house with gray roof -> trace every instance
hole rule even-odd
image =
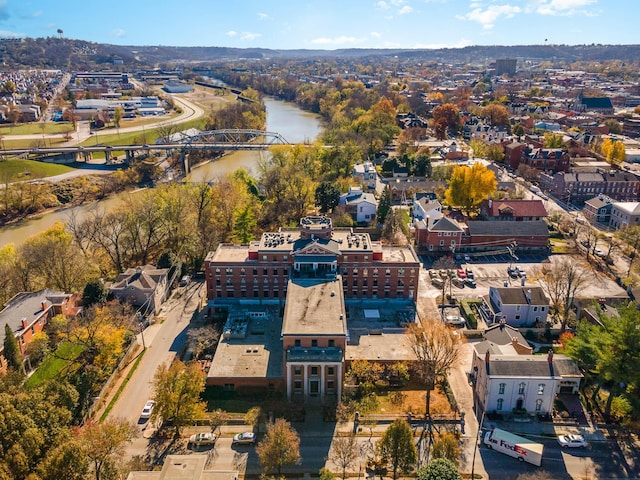
[[[117,277],[116,281],[108,286],[109,293],[115,298],[127,302],[136,307],[140,307],[142,314],[157,314],[162,304],[167,298],[170,292],[168,282],[169,269],[159,269],[151,265],[144,265],[144,266],[128,269]]]
[[[504,321],[506,324],[517,328],[539,326],[545,326],[549,309],[549,301],[541,287],[530,286],[507,287],[490,287],[488,296],[484,297],[485,304],[493,318],[494,323]]]
[[[640,202],[614,202],[611,208],[611,214],[609,224],[609,226],[616,230],[632,226],[636,226],[640,225]]]
[[[473,351],[471,378],[474,392],[474,402],[477,414],[482,412],[510,414],[515,411],[536,415],[543,415],[552,413],[556,394],[577,394],[583,376],[575,362],[565,355],[554,354],[551,349],[547,355],[515,354],[509,349],[486,340],[475,345]]]
[[[590,223],[594,224],[598,223],[608,225],[611,217],[612,203],[609,197],[603,195],[599,195],[586,201],[582,211],[583,215]]]
[[[341,195],[338,204],[346,206],[346,210],[357,223],[369,223],[375,219],[378,204],[375,196],[371,193],[367,193],[363,192],[361,187],[357,187],[351,186],[348,193]]]
[[[5,371],[7,366],[6,360],[2,354],[4,349],[5,330],[4,326],[9,325],[16,338],[21,351],[24,356],[28,344],[36,334],[42,331],[53,316],[60,314],[68,316],[76,315],[80,311],[78,295],[74,295],[50,289],[45,289],[35,292],[20,292],[6,302],[0,313],[0,371]]]
[[[498,227],[494,221],[473,220],[466,222],[467,228],[466,234],[462,239],[462,246],[464,251],[473,252],[490,251],[511,245],[515,242],[517,251],[547,251],[549,244],[549,232],[547,223],[543,220],[525,221],[501,221]]]

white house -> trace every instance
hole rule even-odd
[[[141,267],[131,268],[120,274],[116,280],[108,288],[110,293],[116,298],[141,308],[144,313],[148,313],[157,314],[162,304],[169,295],[168,278],[169,269],[158,269],[151,265],[146,265]]]
[[[419,192],[419,193],[414,194],[412,214],[414,221],[424,220],[427,217],[435,221],[443,217],[442,210],[442,206],[436,198],[435,194],[432,195],[428,193]]]
[[[538,355],[518,354],[512,345],[498,345],[486,340],[475,345],[473,353],[471,379],[474,390],[474,403],[477,415],[480,411],[510,414],[516,411],[521,412],[525,411],[532,414],[547,414],[552,412],[556,394],[577,394],[583,376],[573,360],[563,355],[554,355],[551,349],[548,355]]]
[[[519,286],[517,287],[490,287],[488,297],[484,297],[484,302],[493,316],[494,322],[503,320],[509,325],[516,327],[530,327],[537,324],[545,326],[549,309],[549,301],[545,295],[541,287],[527,286]]]
[[[635,226],[640,225],[640,202],[612,202],[611,214],[609,222],[609,226],[616,230],[631,226]]]
[[[348,212],[357,223],[369,223],[375,219],[377,208],[377,201],[375,197],[372,193],[364,193],[360,187],[351,186],[348,193],[341,195],[339,202],[339,205],[345,205]]]
[[[362,163],[354,164],[353,171],[353,176],[361,178],[363,181],[365,186],[369,189],[375,190],[377,181],[377,173],[374,165],[370,162],[366,162]]]

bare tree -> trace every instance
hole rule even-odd
[[[433,263],[432,269],[437,270],[446,270],[447,274],[442,280],[442,289],[441,314],[444,315],[445,301],[445,293],[448,286],[450,297],[451,295],[451,290],[452,278],[448,271],[454,269],[456,265],[454,259],[448,256],[442,256]]]
[[[561,261],[544,266],[538,270],[538,276],[540,276],[545,280],[541,284],[543,291],[547,294],[554,309],[555,315],[560,320],[562,333],[564,332],[570,319],[571,311],[575,298],[586,286],[589,280],[585,270],[579,267],[573,259],[564,257]]]
[[[443,378],[458,361],[460,354],[461,336],[438,320],[424,320],[422,325],[413,325],[408,332],[411,348],[417,360],[418,375],[426,385],[426,416],[430,417],[430,397],[436,383]]]
[[[221,333],[212,326],[205,326],[194,329],[190,329],[187,333],[188,340],[193,352],[194,358],[198,358],[205,350],[212,348],[217,344]]]
[[[347,469],[351,467],[356,462],[359,453],[358,450],[357,441],[355,435],[350,435],[348,436],[337,436],[333,442],[331,459],[336,466],[341,469],[342,475],[342,480],[346,479],[346,475]]]

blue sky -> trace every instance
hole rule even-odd
[[[453,48],[471,45],[578,44],[640,44],[637,30],[640,18],[640,3],[636,0],[305,0],[110,0],[0,0],[0,37],[37,37],[56,36],[59,28],[65,37],[103,43],[126,45],[213,46],[246,48],[253,47],[284,49],[392,48]]]

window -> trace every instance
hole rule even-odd
[[[240,272],[243,277],[246,273],[245,268],[241,268]]]
[[[311,343],[312,345],[312,347],[316,347],[318,346],[318,342],[317,339],[313,339]]]
[[[295,381],[294,384],[294,388],[296,391],[300,391],[302,388],[302,382],[300,381]]]
[[[278,269],[276,268],[273,269],[273,273],[274,277],[276,275],[278,275]]]
[[[537,306],[534,306],[533,309],[534,312],[537,312],[538,308]]]
[[[444,240],[441,240],[440,242],[440,246],[444,246]]]
[[[232,269],[231,268],[227,268],[226,270],[226,274],[228,275],[232,275],[233,273]]]
[[[335,347],[335,340],[333,339],[329,339],[328,342],[328,347]]]
[[[333,391],[334,389],[334,385],[335,385],[333,381],[328,381],[327,384],[327,388],[329,391]]]
[[[311,366],[311,375],[317,376],[318,374],[318,368],[317,366],[313,366],[312,368]]]
[[[294,375],[298,376],[302,375],[302,367],[300,366],[295,366],[294,369]]]
[[[503,405],[504,399],[500,398],[498,399],[497,400],[496,410],[498,411],[501,411],[503,409]]]
[[[386,273],[385,274],[386,276],[390,276],[391,272],[390,269],[386,269]]]
[[[263,274],[264,276],[268,275],[268,270],[267,268],[263,268]]]
[[[535,411],[539,412],[540,411],[541,411],[543,401],[541,400],[543,399],[537,399],[536,402]]]
[[[327,372],[328,375],[331,376],[335,375],[335,367],[328,367]]]
[[[230,383],[225,383],[223,389],[226,391],[233,391],[235,386],[234,384]]]
[[[505,383],[500,383],[499,386],[499,394],[504,394],[506,385]]]
[[[545,385],[546,384],[540,384],[538,385],[538,389],[537,391],[538,395],[542,395],[544,393]]]
[[[521,383],[519,384],[518,393],[520,394],[524,394],[526,385],[525,383]]]
[[[295,347],[299,347],[301,346],[301,342],[300,339],[295,339],[294,344]]]
[[[514,319],[517,320],[519,320],[521,318],[520,315],[515,315]]]

